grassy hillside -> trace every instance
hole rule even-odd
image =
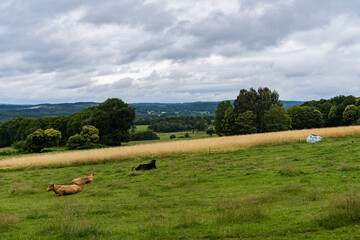
[[[313,145],[303,141],[273,145],[265,145],[254,147],[238,147],[231,150],[220,150],[209,153],[184,153],[156,155],[158,169],[144,172],[130,172],[131,167],[151,160],[152,157],[136,157],[120,160],[107,161],[95,164],[90,163],[56,166],[45,166],[2,171],[0,175],[0,238],[5,239],[241,239],[351,239],[359,236],[360,228],[357,224],[360,220],[359,168],[360,144],[358,137],[330,139]],[[58,184],[68,184],[74,177],[84,176],[90,172],[95,172],[94,183],[84,186],[84,191],[74,195],[63,197],[55,197],[54,193],[45,191],[50,180]]]

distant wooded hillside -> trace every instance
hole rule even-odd
[[[78,102],[76,103],[72,103],[50,104],[28,105],[8,105],[6,104],[0,105],[0,123],[2,123],[9,120],[13,120],[20,116],[27,118],[36,118],[34,119],[42,118],[58,116],[67,116],[80,111],[87,108],[98,105],[100,103],[90,102]]]
[[[214,115],[219,102],[190,102],[188,103],[134,103],[129,105],[135,108],[136,116],[137,119],[151,118],[173,116],[201,116]],[[92,102],[79,102],[75,103],[50,104],[28,105],[7,105],[9,104],[0,105],[0,124],[6,121],[15,119],[20,116],[27,118],[41,118],[59,116],[67,116],[87,108],[98,105],[100,103]],[[300,105],[304,102],[296,101],[281,101],[286,109],[294,105]]]

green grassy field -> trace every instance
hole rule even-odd
[[[191,153],[156,156],[158,169],[139,172],[131,172],[131,167],[150,161],[150,158],[139,158],[90,164],[50,167],[25,168],[0,172],[0,239],[7,239],[354,239],[360,235],[360,173],[360,143],[356,137],[329,139],[315,145],[299,142],[277,145],[255,147],[205,153]],[[84,191],[72,196],[56,197],[54,192],[46,192],[47,184],[52,180],[57,184],[68,184],[73,178],[84,176],[90,172],[94,172],[94,183],[84,186]]]
[[[174,132],[166,133],[156,132],[156,134],[161,138],[157,140],[132,141],[125,143],[121,144],[124,146],[128,146],[146,143],[160,142],[169,141],[173,141],[184,140],[184,136],[186,132],[190,135],[188,136],[190,137],[185,139],[197,139],[207,138],[211,137],[205,132],[207,131],[193,131],[195,132],[189,131],[183,131],[179,132]],[[136,131],[142,131],[146,130],[148,125],[137,125],[136,127]],[[176,136],[176,137],[172,139],[170,139],[171,134]],[[212,137],[216,137],[215,133]]]

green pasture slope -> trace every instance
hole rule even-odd
[[[0,239],[352,239],[360,236],[360,143],[356,137],[338,139],[329,139],[314,145],[302,142],[207,153],[178,154],[163,156],[156,156],[158,169],[149,171],[131,172],[131,167],[152,160],[147,158],[79,165],[19,169],[0,172]],[[90,172],[94,172],[94,183],[84,186],[84,191],[72,196],[56,197],[53,192],[45,192],[50,179],[59,184],[66,184],[76,177],[83,176]]]

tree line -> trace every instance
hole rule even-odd
[[[100,104],[83,110],[77,113],[67,116],[52,117],[36,119],[30,118],[18,117],[17,119],[8,121],[0,125],[0,147],[5,147],[10,146],[15,143],[20,143],[33,138],[35,143],[39,142],[40,145],[49,141],[45,140],[51,135],[59,136],[55,142],[55,145],[64,145],[73,137],[73,142],[79,141],[86,145],[86,134],[94,134],[99,136],[98,143],[112,146],[117,146],[124,142],[130,141],[130,129],[133,124],[135,117],[135,113],[134,108],[125,103],[121,100],[116,98],[111,98]],[[83,126],[93,126],[88,127],[84,130]],[[52,131],[57,130],[59,133]],[[81,135],[82,130],[83,134]]]
[[[232,105],[230,101],[223,101],[219,103],[216,110],[214,123],[215,131],[219,136],[225,135],[232,135],[280,131],[294,129],[304,129],[341,126],[360,124],[360,97],[348,96],[337,96],[328,100],[322,99],[318,101],[307,101],[300,105],[291,106],[286,111],[279,100],[279,95],[275,90],[273,91],[266,87],[257,89],[251,88],[248,90],[242,89]]]
[[[171,132],[188,131],[192,131],[196,130],[201,131],[205,131],[212,122],[213,117],[211,116],[200,117],[200,116],[196,117],[190,116],[182,116],[178,117],[174,117],[158,118],[153,119],[141,120],[141,124],[145,122],[149,124],[148,129],[157,132]]]

